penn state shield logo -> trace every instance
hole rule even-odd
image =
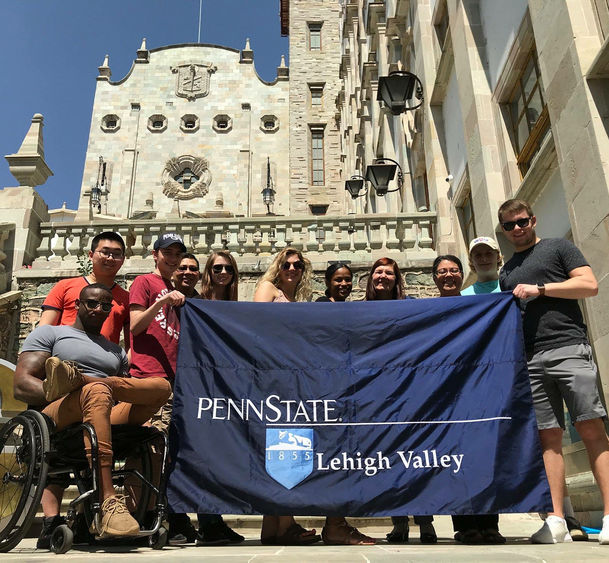
[[[274,428],[266,430],[266,471],[272,478],[288,489],[292,489],[306,478],[313,470],[313,445],[314,434],[312,429],[284,429]]]

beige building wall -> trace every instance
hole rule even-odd
[[[244,51],[209,45],[176,45],[149,50],[141,49],[129,74],[115,82],[109,80],[110,69],[105,62],[98,77],[77,220],[88,219],[91,187],[100,184],[100,156],[106,164],[100,214],[119,218],[169,218],[207,216],[248,216],[267,213],[260,194],[266,183],[267,157],[270,157],[272,179],[277,192],[273,211],[277,214],[289,214],[289,173],[288,168],[289,122],[287,73],[273,83],[266,83],[257,75],[253,61],[253,53],[248,44]],[[197,167],[184,157],[200,158],[198,177],[205,182],[200,189],[189,188],[191,193],[174,183],[170,189],[167,185],[185,166],[197,174]],[[172,159],[183,159],[169,166],[171,172],[164,170]]]
[[[344,180],[341,175],[341,164],[339,131],[335,117],[337,96],[340,88],[339,68],[341,57],[339,37],[339,3],[335,0],[284,0],[282,4],[289,4],[290,68],[290,215],[319,214],[335,215],[344,213]],[[323,136],[323,179],[314,178],[312,157],[315,134]],[[312,95],[315,90],[322,90],[320,104],[315,104]],[[318,34],[319,39],[310,36]]]
[[[583,303],[600,372],[599,384],[609,400],[609,267],[608,263],[609,227],[609,120],[609,8],[605,1],[553,0],[514,0],[506,3],[493,0],[388,0],[383,2],[357,1],[345,2],[341,13],[343,86],[339,98],[345,175],[389,147],[407,146],[406,166],[410,172],[415,202],[415,179],[423,167],[431,210],[438,214],[434,240],[437,253],[455,253],[467,264],[467,242],[476,235],[496,236],[506,256],[514,252],[501,233],[496,211],[504,200],[514,196],[531,202],[537,217],[540,237],[570,237],[585,254],[599,281],[599,295]],[[412,115],[403,117],[403,128],[389,127],[372,95],[379,76],[401,66],[417,74],[423,84],[425,104]],[[568,482],[574,505],[585,521],[598,522],[603,507],[580,438],[570,430],[565,435]],[[474,282],[471,273],[466,282]],[[408,206],[408,196],[401,201]]]

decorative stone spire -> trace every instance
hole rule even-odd
[[[254,56],[253,51],[250,46],[250,40],[248,37],[246,40],[245,47],[241,52],[241,57],[240,62],[242,63],[249,64],[253,63]]]
[[[146,42],[146,38],[143,38],[140,48],[137,51],[137,57],[135,62],[138,63],[148,63],[150,54],[149,50],[147,49]]]
[[[111,70],[109,66],[109,56],[110,55],[106,54],[102,65],[98,67],[99,74],[98,75],[97,80],[100,81],[102,80],[109,81],[111,74]]]
[[[288,80],[289,78],[289,69],[286,65],[285,60],[285,55],[281,55],[281,61],[279,67],[277,67],[277,79],[280,80]]]
[[[24,139],[19,151],[15,154],[5,156],[9,164],[9,169],[12,175],[16,178],[20,185],[25,186],[33,187],[44,184],[49,176],[53,175],[52,171],[48,167],[44,159],[44,150],[42,130],[43,124],[43,116],[38,113],[33,116],[30,128]]]

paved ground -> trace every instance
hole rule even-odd
[[[590,541],[556,545],[533,545],[528,542],[528,536],[539,528],[541,522],[536,515],[501,515],[500,520],[501,531],[508,539],[508,544],[501,546],[468,546],[454,544],[450,517],[443,516],[436,517],[436,529],[440,539],[437,545],[423,545],[418,542],[418,527],[411,527],[411,542],[406,545],[395,546],[382,541],[375,546],[356,547],[344,546],[326,546],[320,543],[307,547],[275,547],[261,546],[258,540],[259,530],[251,525],[257,522],[240,521],[246,526],[237,530],[246,536],[246,541],[239,546],[209,547],[169,547],[157,552],[148,548],[114,547],[76,547],[63,556],[59,556],[35,549],[35,538],[26,539],[10,553],[0,555],[0,561],[26,561],[30,562],[57,561],[57,557],[68,558],[71,562],[84,561],[117,561],[126,559],[144,561],[163,558],[184,561],[195,561],[204,557],[206,562],[229,563],[237,562],[274,563],[289,561],[300,563],[343,562],[435,561],[491,561],[495,562],[562,561],[568,562],[581,561],[609,561],[609,546],[599,546],[594,535]],[[388,530],[387,526],[379,526],[369,519],[359,528],[367,534],[377,538],[383,538]]]

